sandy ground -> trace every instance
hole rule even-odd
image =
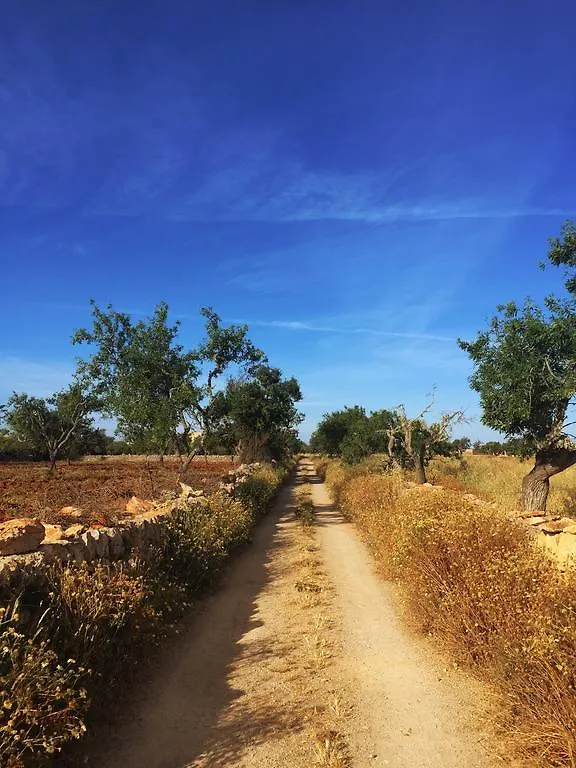
[[[325,487],[315,480],[311,463],[302,460],[295,486],[284,490],[276,506],[256,531],[252,546],[233,562],[221,591],[208,599],[201,614],[192,618],[178,642],[172,645],[150,681],[141,687],[141,696],[112,733],[97,734],[98,750],[92,744],[82,764],[110,768],[310,768],[315,765],[341,767],[393,766],[397,768],[477,768],[503,764],[492,754],[482,725],[487,713],[486,692],[405,627],[395,590],[375,573],[369,553],[352,528],[333,509]],[[318,525],[306,529],[294,517],[294,498],[308,481],[317,510]]]
[[[318,510],[321,550],[328,574],[335,587],[337,605],[342,617],[342,634],[344,641],[340,661],[342,678],[348,680],[347,691],[358,709],[350,743],[355,766],[388,765],[397,768],[478,768],[502,763],[490,754],[489,738],[480,724],[489,717],[489,701],[486,690],[477,682],[457,670],[428,643],[407,630],[399,609],[399,598],[393,585],[385,582],[375,573],[370,554],[351,524],[345,522],[333,508],[324,484],[315,484],[313,488],[313,499]]]

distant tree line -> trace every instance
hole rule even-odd
[[[475,441],[471,446],[475,454],[479,454],[500,456],[504,455],[513,456],[517,456],[522,458],[526,458],[526,448],[525,441],[517,438],[503,441]]]
[[[369,413],[362,407],[357,405],[325,414],[310,439],[310,451],[341,457],[346,463],[355,464],[374,454],[382,454],[386,468],[399,467],[413,469],[417,482],[426,483],[426,465],[434,455],[459,455],[471,442],[466,438],[450,440],[451,426],[464,420],[462,411],[443,413],[437,422],[429,422],[426,417],[432,406],[432,401],[416,418],[408,418],[403,405],[391,410],[383,409]]]
[[[270,365],[264,352],[253,345],[245,325],[223,325],[219,316],[210,307],[200,310],[205,322],[204,338],[194,348],[187,350],[178,342],[180,323],[168,323],[168,307],[164,302],[158,305],[150,319],[134,322],[128,314],[116,311],[110,305],[103,311],[92,301],[93,327],[76,331],[72,337],[73,344],[88,345],[91,354],[80,360],[69,388],[44,399],[16,392],[0,410],[5,428],[0,431],[0,459],[49,459],[52,473],[59,458],[72,459],[90,453],[139,453],[164,455],[177,454],[183,474],[195,456],[201,453],[236,454],[241,461],[268,459],[281,460],[302,447],[296,429],[302,418],[295,405],[302,397],[295,378],[284,378],[280,370]],[[94,426],[96,415],[116,420],[116,440]]]

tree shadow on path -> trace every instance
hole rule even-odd
[[[191,615],[184,623],[182,635],[168,644],[161,654],[149,679],[137,684],[138,701],[134,701],[112,729],[109,725],[95,730],[86,741],[74,764],[102,768],[183,768],[196,765],[223,768],[238,759],[248,745],[266,742],[282,736],[287,730],[301,727],[301,718],[293,712],[284,711],[265,697],[251,697],[249,712],[239,703],[243,692],[230,686],[231,671],[239,664],[264,664],[283,653],[281,637],[273,646],[258,639],[258,628],[262,626],[257,614],[257,599],[268,583],[282,575],[282,566],[275,555],[285,542],[287,534],[281,520],[291,514],[290,496],[292,489],[292,484],[282,490],[273,509],[262,521],[255,531],[252,544],[233,560],[218,592],[207,599],[200,614]]]

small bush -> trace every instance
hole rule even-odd
[[[194,595],[220,572],[222,564],[231,551],[249,538],[253,522],[252,512],[240,502],[233,500],[223,494],[219,493],[213,495],[203,508],[197,505],[177,510],[171,517],[167,525],[158,553],[160,568],[167,582],[182,585],[190,595]]]
[[[249,476],[242,483],[238,485],[234,492],[234,497],[243,504],[251,512],[254,521],[258,520],[267,510],[271,501],[288,472],[280,470],[275,471],[268,468],[264,468]]]
[[[308,498],[302,498],[296,507],[294,513],[297,519],[305,526],[310,526],[314,524],[315,518],[315,509],[313,501]]]
[[[50,577],[51,585],[50,604],[43,622],[43,634],[50,637],[52,642],[62,654],[75,659],[88,669],[105,667],[110,673],[110,664],[118,661],[117,649],[119,645],[125,647],[136,639],[149,613],[147,604],[150,590],[145,582],[145,565],[137,560],[130,563],[101,563],[55,568]]]

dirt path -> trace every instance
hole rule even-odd
[[[98,735],[100,747],[87,756],[84,764],[106,768],[282,768],[393,766],[397,768],[484,768],[492,765],[477,724],[480,687],[458,672],[445,670],[446,662],[404,628],[398,613],[395,593],[373,571],[369,554],[351,527],[333,510],[324,485],[312,482],[311,489],[318,513],[318,526],[304,528],[294,517],[294,489],[285,489],[275,509],[258,528],[252,545],[232,564],[224,588],[207,600],[202,615],[194,617],[144,690],[127,723],[120,723],[114,734]],[[314,480],[312,465],[305,460],[300,465],[297,484]]]
[[[342,615],[343,647],[340,662],[342,678],[348,681],[349,694],[356,705],[356,727],[352,729],[351,745],[355,766],[388,765],[397,768],[479,768],[496,764],[496,759],[490,757],[487,737],[478,724],[486,717],[489,704],[486,693],[478,683],[456,670],[425,641],[416,637],[406,628],[399,611],[399,600],[393,585],[385,582],[375,573],[369,552],[351,524],[345,522],[333,508],[325,485],[313,485],[313,498],[318,510],[321,548],[328,573],[335,587],[337,605]]]

